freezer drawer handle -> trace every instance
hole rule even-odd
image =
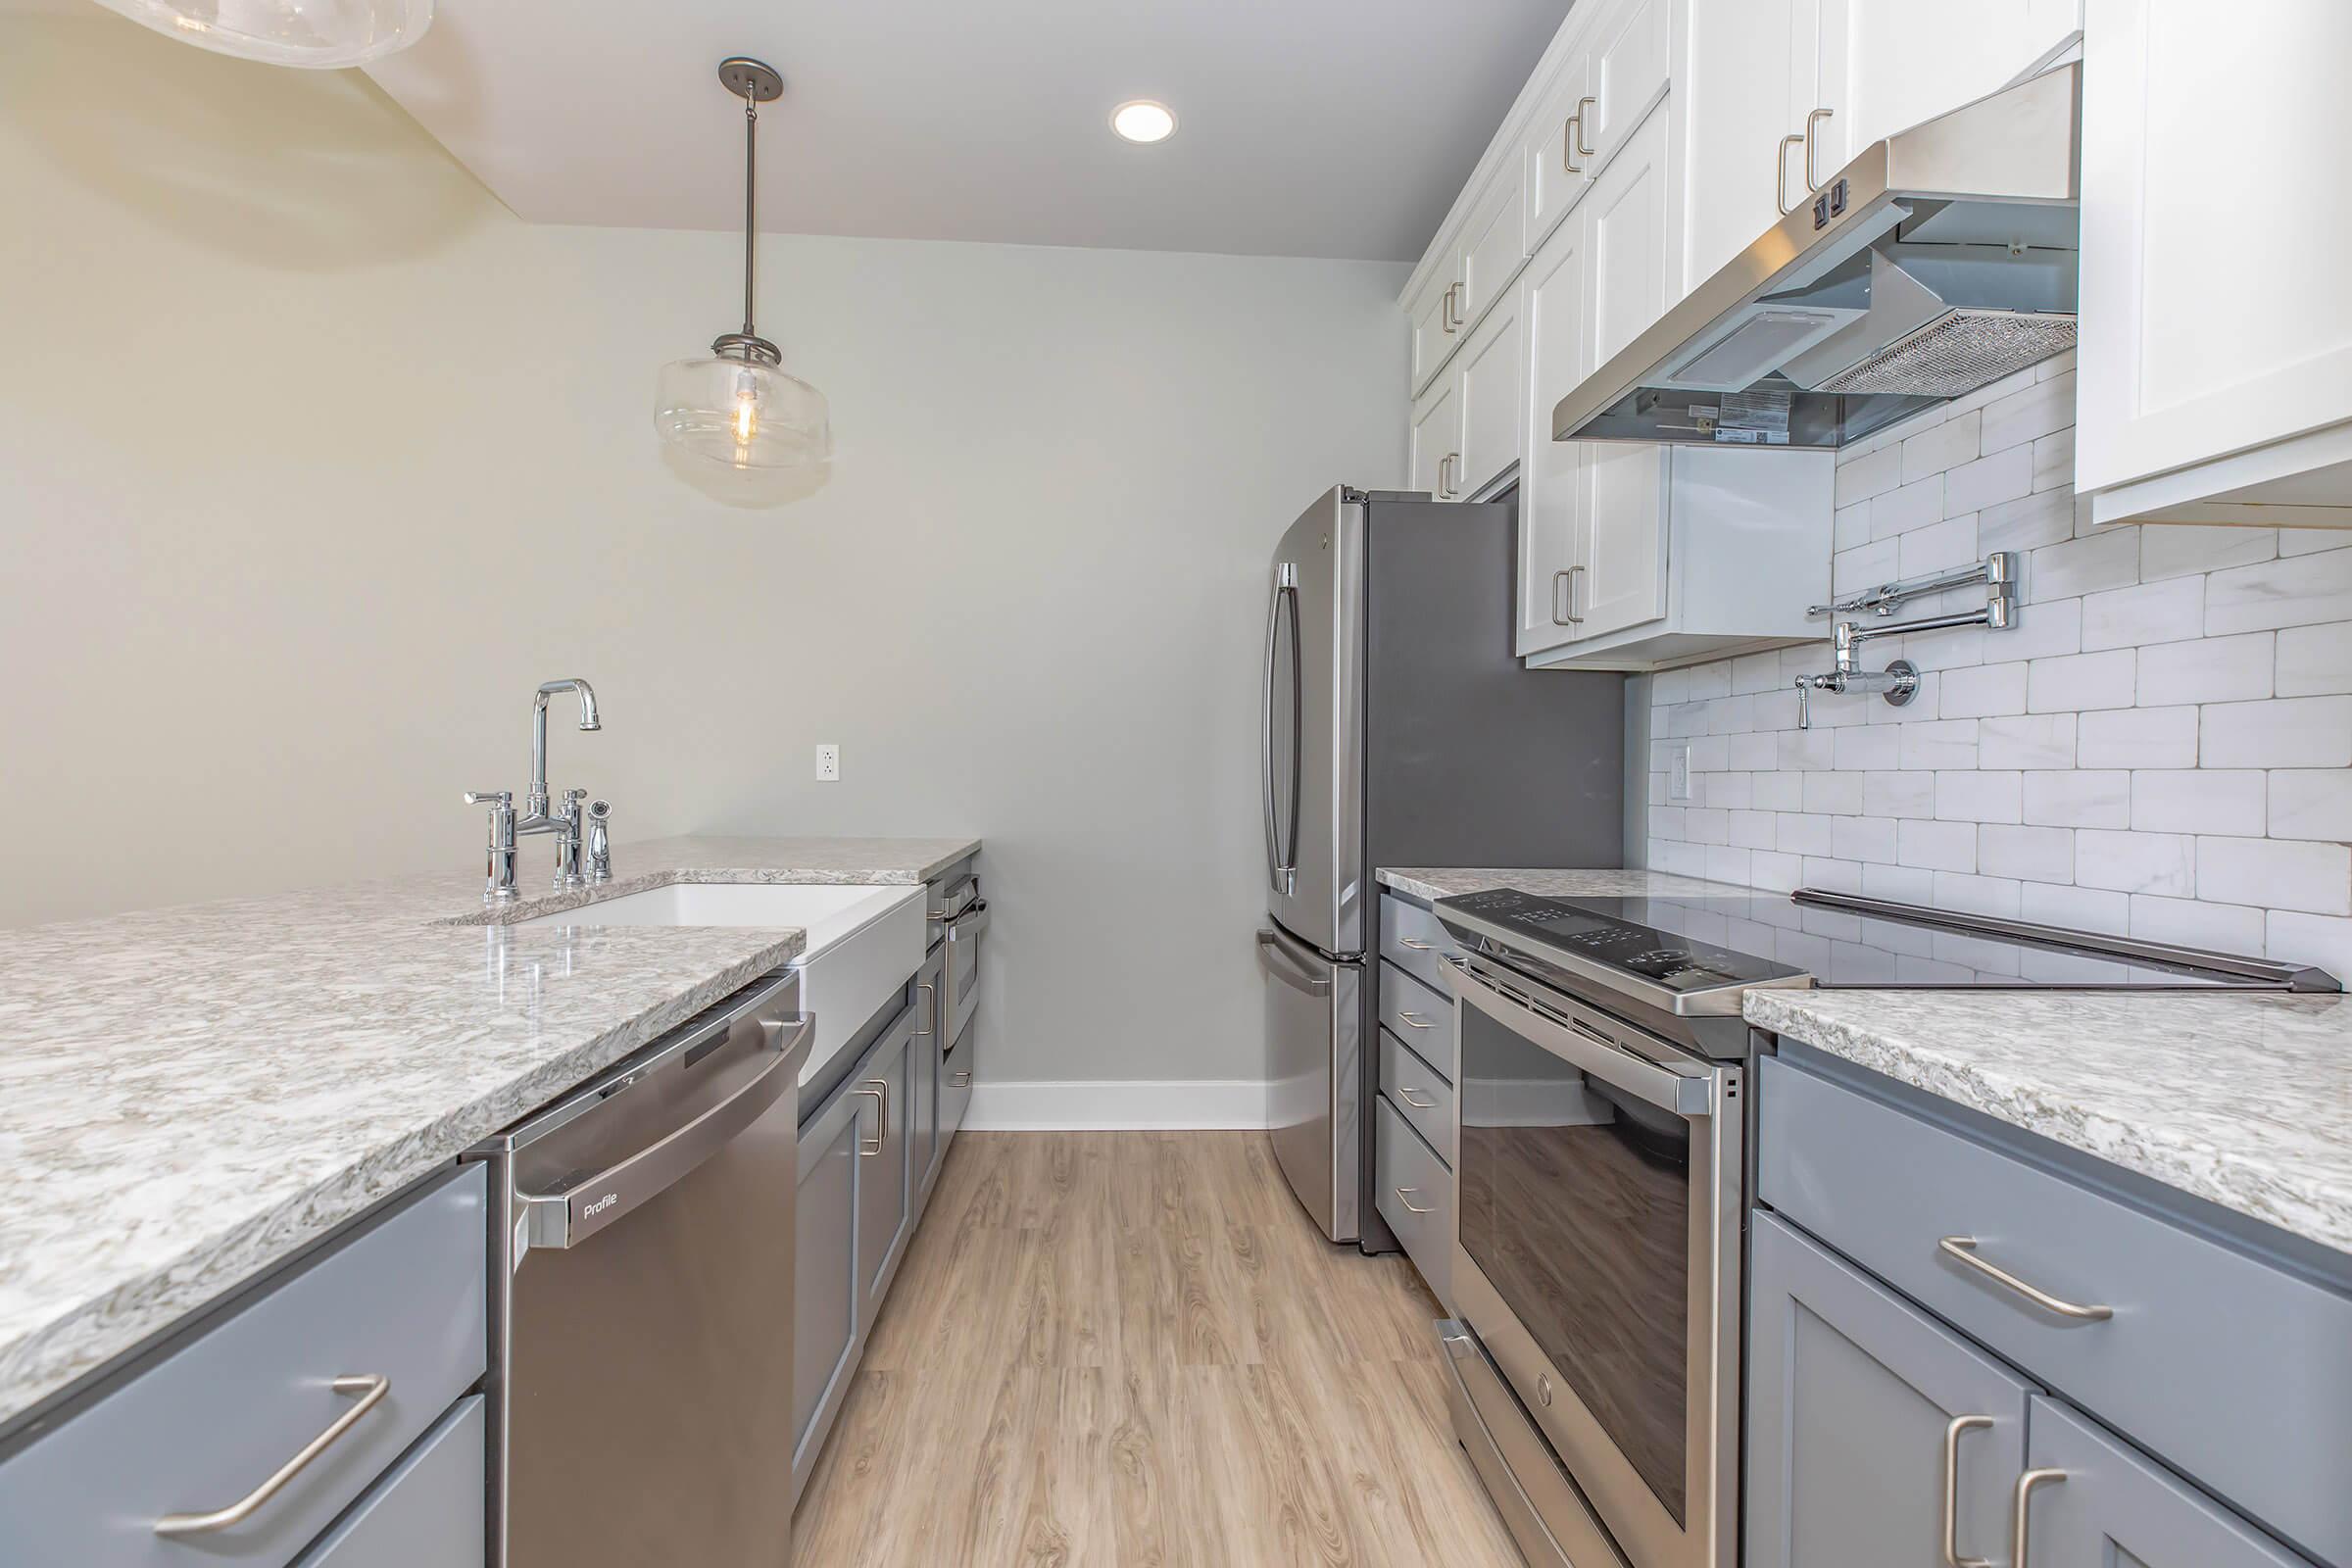
[[[1276,976],[1295,988],[1314,997],[1328,997],[1333,989],[1331,979],[1314,974],[1283,945],[1276,932],[1261,928],[1256,934],[1262,959]]]
[[[722,1101],[604,1170],[573,1182],[564,1193],[548,1195],[516,1194],[515,1201],[523,1217],[522,1244],[525,1248],[568,1249],[579,1244],[689,1174],[760,1118],[796,1081],[788,1066],[798,1060],[815,1015],[804,1013],[760,1021],[763,1033],[769,1037],[771,1059],[756,1076]]]
[[[390,1378],[376,1374],[338,1376],[329,1385],[337,1395],[360,1395],[361,1398],[244,1497],[225,1508],[199,1514],[173,1513],[159,1519],[153,1528],[154,1535],[170,1538],[206,1534],[233,1527],[252,1516],[310,1464],[381,1402],[389,1392]]]

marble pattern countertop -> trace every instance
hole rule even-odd
[[[2124,1168],[2326,1246],[2352,1252],[2352,998],[2160,994],[1785,990],[1748,992],[1743,1011],[1750,1022]]]
[[[1501,887],[1513,887],[1542,897],[1676,897],[1716,896],[1753,897],[1756,890],[1672,874],[1637,869],[1514,868],[1380,868],[1376,875],[1380,883],[1427,901]]]
[[[204,904],[0,932],[0,1170],[11,1196],[0,1215],[0,1425],[109,1362],[382,1199],[804,950],[799,929],[513,926],[507,922],[678,881],[916,884],[978,850],[976,839],[684,838],[614,848],[615,880],[585,894],[531,896],[489,919],[480,907],[480,877],[463,872]]]

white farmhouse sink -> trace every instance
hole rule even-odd
[[[872,1015],[902,990],[922,965],[926,951],[925,891],[922,886],[849,886],[803,884],[704,884],[678,883],[599,902],[516,923],[579,927],[619,925],[798,927],[807,930],[807,947],[791,963],[801,976],[801,1008],[816,1015],[815,1037],[800,1076],[804,1085],[815,1078]]]

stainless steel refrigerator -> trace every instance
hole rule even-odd
[[[1525,668],[1514,653],[1515,502],[1457,504],[1339,486],[1319,498],[1284,534],[1269,565],[1262,693],[1262,798],[1268,922],[1257,932],[1268,1046],[1273,1148],[1293,1189],[1328,1237],[1382,1251],[1395,1247],[1370,1199],[1377,1034],[1379,866],[1618,866],[1622,858],[1623,676]]]

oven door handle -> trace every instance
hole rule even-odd
[[[1572,1017],[1569,1025],[1556,1022],[1485,980],[1465,963],[1448,966],[1447,979],[1457,998],[1535,1046],[1608,1084],[1687,1119],[1703,1119],[1715,1111],[1717,1075],[1703,1068],[1657,1064],[1627,1050],[1597,1026]]]

